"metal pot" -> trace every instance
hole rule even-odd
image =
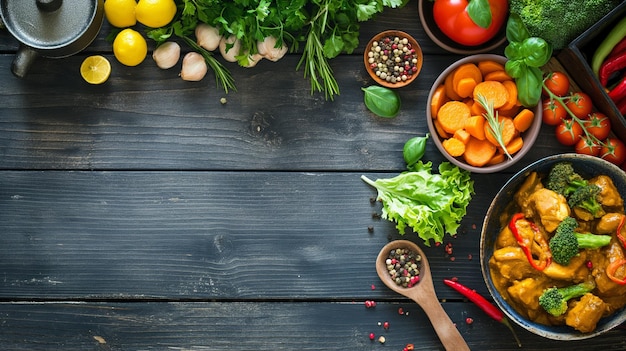
[[[104,16],[103,4],[104,0],[0,0],[0,15],[5,27],[21,44],[17,52],[11,68],[14,75],[18,77],[24,77],[38,56],[53,58],[60,58],[70,56],[83,50],[96,38],[102,25]]]

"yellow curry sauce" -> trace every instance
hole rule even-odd
[[[548,241],[559,223],[567,216],[574,217],[578,222],[580,231],[585,231],[596,234],[613,235],[610,244],[599,249],[584,249],[565,266],[550,262],[542,271],[533,267],[508,225],[513,213],[507,210],[501,217],[502,229],[496,241],[493,255],[489,262],[491,277],[496,288],[502,296],[518,313],[535,322],[547,325],[567,325],[583,333],[593,332],[600,318],[610,315],[621,308],[626,304],[626,284],[618,284],[609,278],[606,271],[610,263],[626,259],[625,251],[616,234],[624,213],[624,202],[611,179],[603,175],[590,179],[590,183],[597,184],[601,189],[598,199],[605,213],[599,218],[593,218],[590,213],[578,208],[571,209],[563,196],[543,186],[541,177],[536,173],[531,173],[514,196],[514,203],[510,206],[523,214],[525,218],[535,224],[544,241]],[[545,289],[552,287],[564,287],[579,283],[592,280],[596,286],[592,292],[568,301],[568,312],[558,317],[552,316],[539,306],[539,297]],[[534,257],[539,257],[541,248],[534,244],[531,250]],[[622,266],[615,272],[615,276],[624,277],[626,268]]]

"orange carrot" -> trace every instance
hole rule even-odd
[[[482,106],[481,104],[473,100],[473,98],[472,97],[473,104],[470,105],[470,111],[472,115],[478,115],[482,116],[486,111]]]
[[[502,109],[504,108],[497,109],[498,115],[501,116],[513,117],[517,115],[517,114],[521,109],[522,107],[518,105],[516,105],[511,108],[512,109]]]
[[[487,74],[484,78],[485,81],[489,80],[492,81],[497,81],[501,82],[509,80],[513,80],[514,79],[503,70],[498,70],[500,71],[494,71]]]
[[[465,129],[459,129],[453,134],[453,138],[455,138],[459,140],[465,144],[468,142],[471,136]]]
[[[453,134],[455,131],[464,127],[466,121],[470,116],[470,110],[468,106],[464,103],[460,101],[448,101],[439,109],[436,120],[441,124],[442,129],[448,133]]]
[[[515,82],[511,80],[506,80],[502,82],[503,86],[507,89],[508,93],[508,99],[506,103],[500,108],[504,110],[509,110],[515,107],[517,103],[518,99],[518,93],[517,86]]]
[[[485,140],[486,136],[485,135],[485,131],[484,127],[485,123],[485,117],[478,115],[472,115],[466,122],[464,128],[470,135],[480,140]]]
[[[518,136],[514,138],[507,144],[506,149],[509,154],[512,155],[520,151],[524,144],[523,140],[521,136]]]
[[[492,103],[494,108],[497,109],[501,107],[506,104],[509,98],[508,95],[509,94],[507,90],[501,82],[491,80],[489,81],[484,81],[476,85],[474,89],[473,96],[474,100],[478,101],[478,95],[482,95],[485,98]]]
[[[465,63],[460,66],[453,71],[452,76],[452,85],[458,95],[462,97],[471,96],[469,95],[463,96],[459,90],[458,91],[460,81],[464,79],[469,78],[473,79],[477,83],[475,84],[482,82],[483,80],[482,74],[476,64],[472,63]],[[467,88],[467,84],[464,84],[464,87]]]
[[[455,92],[452,78],[453,74],[449,74],[444,81],[445,91],[448,98],[452,100],[461,100],[461,97]]]
[[[446,132],[445,132],[440,123],[439,120],[435,119],[433,119],[433,124],[437,132],[438,136],[445,139],[445,138],[449,138],[451,136]]]
[[[477,83],[474,79],[475,78],[467,77],[469,78],[464,78],[460,79],[455,87],[455,89],[457,93],[460,97],[464,98],[472,96],[473,91]]]
[[[492,60],[485,60],[478,62],[478,67],[480,70],[483,76],[487,75],[489,73],[496,71],[504,71],[505,69],[504,65]]]
[[[450,138],[442,141],[442,145],[444,149],[449,154],[454,157],[457,157],[463,155],[465,151],[466,147],[466,146],[463,142],[458,139],[454,138]]]
[[[527,109],[523,109],[513,118],[513,122],[515,127],[519,132],[523,132],[527,130],[532,124],[534,119],[534,112],[531,110]]]
[[[472,166],[481,167],[487,164],[492,158],[495,155],[497,147],[490,142],[486,140],[481,140],[474,138],[470,138],[469,142],[465,146],[465,151],[463,155],[465,162]]]
[[[518,132],[515,128],[512,118],[507,117],[503,116],[498,116],[498,122],[501,126],[502,136],[502,140],[505,146],[516,136]],[[500,146],[500,145],[494,136],[493,132],[489,123],[485,123],[484,127],[485,131],[486,140],[490,142],[495,146]]]
[[[446,95],[445,91],[445,87],[443,84],[436,88],[434,92],[430,103],[431,111],[431,117],[435,119],[438,111],[444,103],[448,101],[449,99]]]
[[[493,165],[498,164],[504,162],[506,158],[504,152],[498,150],[495,155],[491,158],[487,164],[488,165]]]

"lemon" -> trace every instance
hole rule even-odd
[[[147,43],[140,33],[132,29],[128,28],[121,31],[115,38],[113,45],[113,53],[117,60],[121,63],[128,66],[135,66],[140,64],[144,60],[147,55]]]
[[[104,4],[104,9],[105,15],[108,21],[111,25],[119,28],[123,28],[130,27],[136,24],[135,8],[137,4],[135,0],[106,0]]]
[[[177,9],[174,0],[139,0],[135,9],[136,20],[142,24],[149,27],[154,28],[162,27],[170,23],[174,18]]]
[[[80,73],[84,80],[91,84],[101,84],[105,82],[109,77],[111,72],[111,66],[109,61],[104,57],[100,55],[94,55],[86,58],[82,63],[80,67]]]

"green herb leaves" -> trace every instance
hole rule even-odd
[[[511,13],[507,22],[506,33],[507,39],[509,43],[505,49],[505,55],[508,59],[505,68],[507,73],[515,79],[518,90],[518,97],[521,103],[527,107],[532,107],[537,105],[541,97],[543,75],[540,67],[546,64],[550,59],[552,55],[552,46],[542,38],[535,37],[531,37],[526,27],[519,16],[519,15]]]
[[[470,0],[467,7],[467,11],[470,18],[479,26],[483,28],[487,28],[491,25],[492,21],[492,14],[490,6],[488,0]]]
[[[396,116],[400,110],[401,104],[399,94],[394,90],[380,86],[370,86],[366,88],[361,88],[364,92],[364,101],[367,108],[376,115],[386,118],[392,118]]]
[[[378,193],[377,199],[383,202],[382,218],[396,222],[396,227],[400,234],[404,234],[407,226],[411,227],[414,232],[424,240],[425,245],[430,246],[430,239],[437,243],[442,243],[445,234],[454,235],[458,228],[474,193],[473,182],[468,171],[463,170],[447,162],[440,163],[439,174],[432,174],[432,162],[425,163],[418,161],[409,172],[405,172],[395,177],[373,181],[365,176],[361,176],[362,180],[377,189]]]

